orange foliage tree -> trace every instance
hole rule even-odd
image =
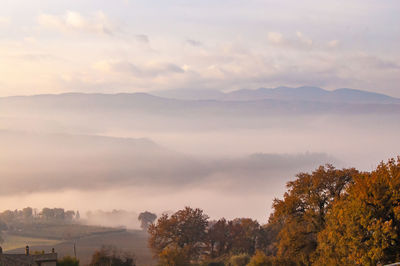
[[[186,257],[192,260],[197,260],[206,245],[205,243],[206,239],[206,231],[208,223],[208,216],[204,214],[201,209],[194,209],[187,207],[184,209],[176,212],[169,217],[167,214],[162,215],[155,224],[150,225],[148,231],[150,235],[149,240],[149,245],[155,254],[156,258],[162,255],[168,258],[174,257],[173,254],[180,254],[180,256]]]
[[[326,219],[326,215],[331,207],[333,201],[340,199],[343,195],[346,189],[353,179],[359,172],[354,169],[345,169],[339,170],[330,165],[320,167],[312,173],[301,173],[297,175],[297,179],[287,184],[288,190],[284,195],[284,200],[275,199],[273,205],[274,210],[270,217],[269,226],[274,227],[277,234],[275,240],[276,252],[277,258],[289,258],[294,264],[303,265],[310,265],[314,258],[317,245],[317,234],[325,228]]]
[[[393,262],[400,261],[400,157],[396,160],[392,159],[385,163],[381,163],[376,170],[370,173],[364,173],[357,177],[354,184],[348,190],[348,195],[335,203],[327,218],[327,227],[320,233],[318,238],[319,244],[318,250],[319,254],[319,259],[318,263],[328,265],[372,265],[385,264]]]

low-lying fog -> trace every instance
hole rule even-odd
[[[136,214],[146,210],[159,214],[189,206],[202,208],[213,218],[253,217],[263,223],[267,221],[273,198],[282,196],[286,182],[302,171],[311,171],[322,164],[331,163],[338,167],[355,167],[362,170],[371,170],[382,160],[397,156],[400,150],[398,138],[400,116],[397,112],[350,113],[334,113],[278,114],[229,114],[229,105],[222,116],[220,110],[210,109],[208,114],[194,112],[180,116],[178,111],[154,114],[142,110],[110,112],[98,109],[60,108],[53,106],[49,109],[37,107],[29,109],[29,103],[35,99],[28,99],[21,108],[7,101],[7,108],[0,109],[0,178],[2,185],[0,189],[0,209],[13,209],[31,206],[36,208],[55,207],[78,210],[83,214],[96,210],[111,211],[115,209],[128,211],[113,223],[106,219],[96,219],[91,222],[107,225],[137,227]]]

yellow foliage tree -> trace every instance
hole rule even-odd
[[[400,157],[396,160],[392,159],[386,163],[381,163],[376,170],[370,173],[364,173],[355,178],[355,182],[348,190],[348,196],[336,202],[327,217],[327,227],[318,235],[318,260],[316,264],[323,265],[373,265],[390,263],[400,260]]]
[[[288,191],[284,195],[284,200],[275,199],[273,205],[274,211],[270,217],[269,224],[274,227],[277,234],[276,239],[277,259],[283,259],[290,258],[291,262],[298,265],[310,265],[314,259],[315,251],[317,247],[317,235],[325,226],[325,217],[330,208],[333,201],[341,198],[344,192],[353,179],[359,173],[354,169],[347,169],[339,170],[330,165],[320,167],[312,173],[301,173],[297,175],[297,180],[287,183]]]

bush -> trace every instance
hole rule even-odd
[[[233,255],[229,260],[229,262],[231,266],[245,266],[249,263],[250,259],[249,255],[244,253],[236,255]]]
[[[59,259],[57,262],[57,266],[79,266],[79,260],[75,258],[68,256],[63,257],[60,261]]]
[[[91,263],[88,265],[93,266],[134,266],[136,265],[135,258],[134,254],[132,254],[127,252],[123,252],[112,246],[104,246],[99,250],[95,251],[92,257]]]
[[[273,264],[271,260],[264,252],[260,251],[256,251],[256,252],[251,259],[248,265],[249,266],[272,266]]]
[[[175,247],[166,247],[159,255],[159,265],[162,266],[185,266],[190,265],[190,258],[186,249],[179,249]]]
[[[223,262],[221,259],[215,259],[211,260],[206,260],[199,264],[202,266],[225,266],[224,260]]]

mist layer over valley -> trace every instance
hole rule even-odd
[[[195,94],[180,96],[177,91],[163,93],[162,97],[143,93],[131,94],[71,94],[24,96],[0,98],[0,176],[3,185],[0,189],[2,203],[9,208],[22,208],[29,205],[40,208],[44,206],[59,206],[85,211],[123,209],[137,213],[145,209],[160,213],[181,208],[187,205],[200,207],[206,210],[213,218],[247,216],[255,218],[263,222],[267,219],[273,198],[282,196],[286,182],[293,179],[298,172],[314,170],[320,164],[331,163],[338,167],[352,166],[368,171],[383,159],[396,156],[400,148],[397,135],[400,129],[400,105],[398,99],[378,94],[371,94],[350,90],[340,91],[333,96],[323,89],[302,87],[303,88],[231,92],[200,98]]]

